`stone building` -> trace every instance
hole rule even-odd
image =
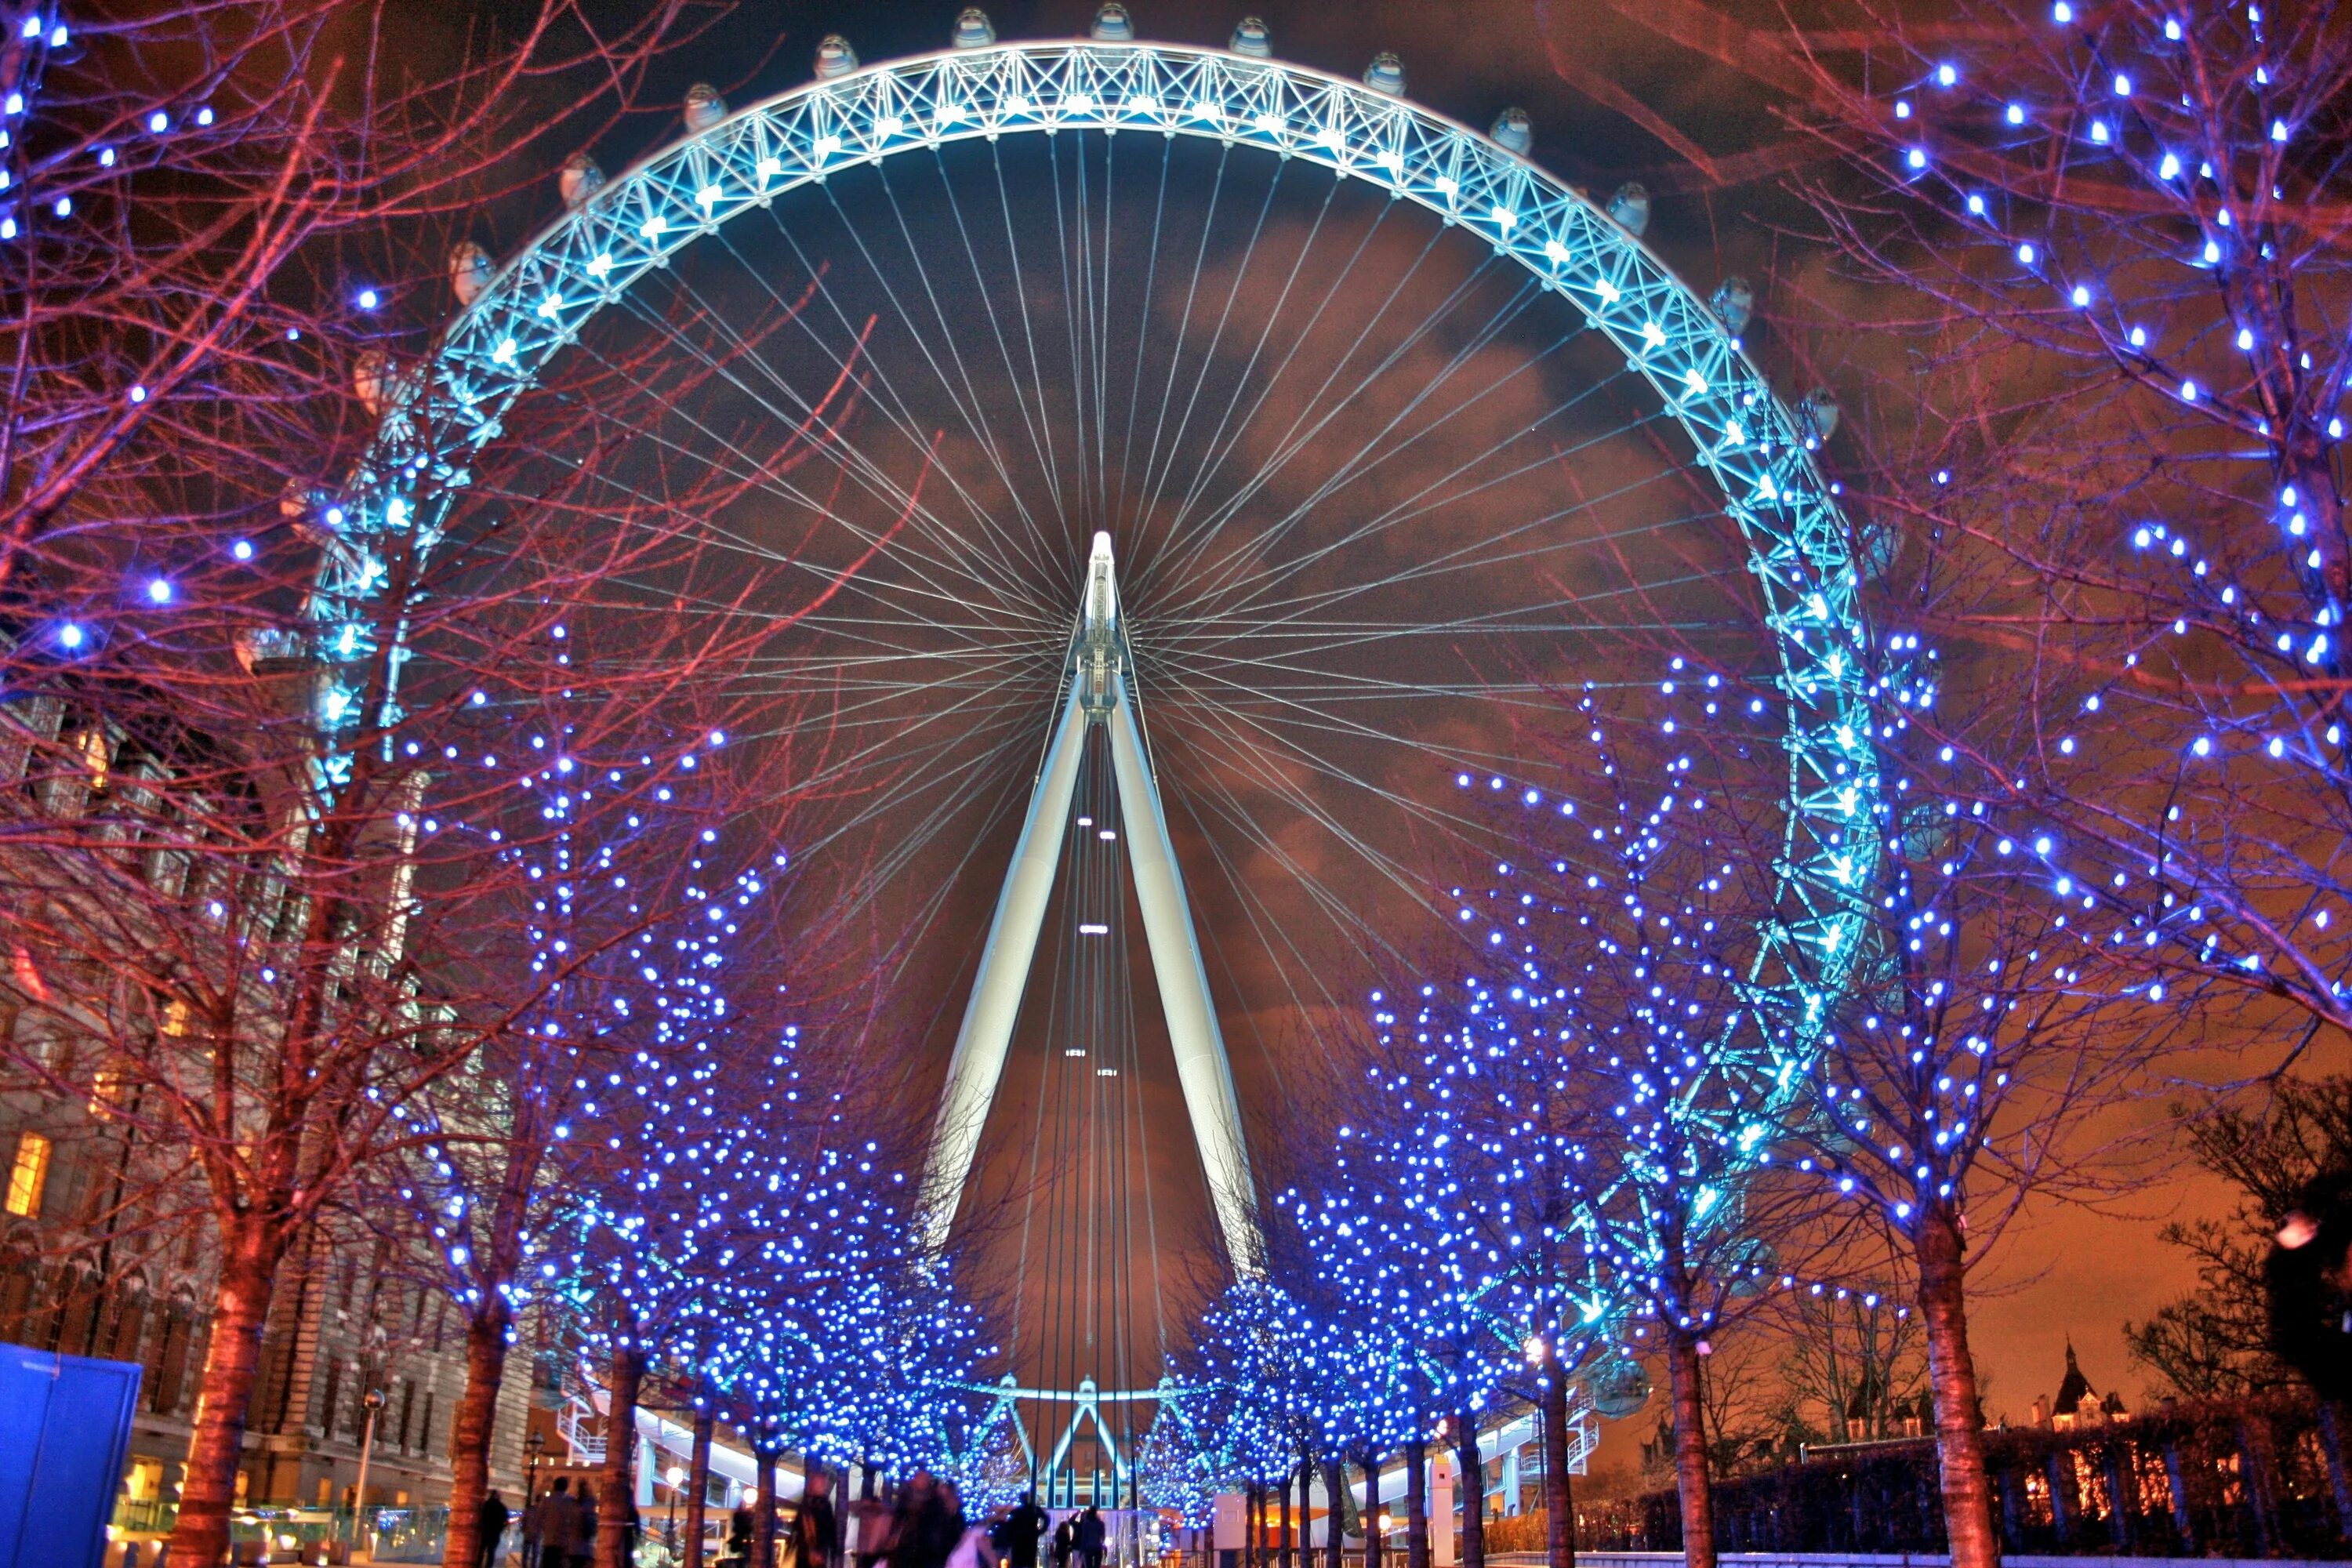
[[[142,1090],[112,1061],[137,1030],[160,1052],[186,1029],[181,1015],[142,1016],[137,988],[85,957],[43,946],[34,900],[104,887],[105,879],[0,859],[0,1162],[5,1162],[5,1212],[0,1212],[0,1338],[37,1349],[139,1363],[143,1377],[116,1519],[131,1531],[163,1528],[176,1494],[206,1348],[214,1252],[206,1201],[182,1152],[164,1145],[138,1102]],[[239,1493],[250,1506],[336,1506],[352,1501],[371,1403],[375,1410],[367,1501],[431,1507],[447,1496],[449,1435],[465,1381],[464,1335],[458,1315],[424,1270],[352,1216],[317,1223],[292,1248],[278,1273],[246,1439]],[[162,746],[145,745],[54,699],[0,703],[0,785],[8,818],[19,824],[73,818],[82,833],[105,819],[110,794],[131,795],[173,765]],[[492,1483],[520,1496],[532,1367],[527,1344],[511,1358],[492,1447]],[[184,859],[126,847],[116,861],[128,921],[161,879],[186,874]]]
[[[2066,1343],[2064,1371],[2054,1397],[2037,1396],[2032,1408],[2031,1425],[2063,1431],[2123,1419],[2128,1414],[2119,1394],[2111,1390],[2101,1395],[2082,1371],[2070,1338]]]

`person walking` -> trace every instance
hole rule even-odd
[[[1084,1568],[1102,1568],[1107,1537],[1107,1527],[1097,1508],[1090,1505],[1078,1519],[1075,1532],[1074,1545]]]
[[[944,1568],[965,1538],[966,1522],[959,1492],[951,1483],[935,1478],[924,1512],[920,1568]]]
[[[829,1494],[831,1487],[827,1471],[813,1466],[806,1470],[802,1495],[796,1506],[792,1523],[793,1537],[798,1555],[798,1568],[830,1568],[838,1543],[836,1517]]]
[[[492,1489],[485,1496],[478,1510],[478,1568],[496,1568],[502,1557],[503,1537],[512,1516],[499,1493]]]
[[[557,1477],[545,1499],[542,1523],[541,1568],[571,1568],[572,1556],[577,1548],[577,1525],[574,1499],[570,1494],[571,1477]]]
[[[959,1507],[951,1510],[947,1489],[926,1470],[918,1470],[901,1493],[893,1523],[889,1556],[890,1568],[942,1568],[961,1540],[963,1526]]]
[[[739,1501],[730,1513],[726,1546],[727,1563],[732,1568],[749,1568],[757,1521],[752,1503],[747,1499]]]
[[[850,1507],[856,1529],[856,1546],[852,1553],[853,1568],[875,1568],[876,1563],[889,1557],[893,1548],[896,1519],[889,1507],[879,1498],[868,1495],[856,1500]]]
[[[544,1545],[548,1508],[546,1495],[541,1495],[527,1503],[521,1516],[522,1568],[541,1568]]]
[[[1047,1517],[1037,1504],[1032,1491],[1024,1493],[1021,1500],[1004,1521],[1005,1544],[1003,1553],[1011,1568],[1037,1568],[1040,1545],[1046,1531]]]
[[[1050,1552],[1051,1568],[1067,1568],[1076,1547],[1076,1515],[1065,1515],[1054,1532]]]

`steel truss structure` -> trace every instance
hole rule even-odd
[[[1136,706],[1109,534],[1097,533],[1065,675],[1065,698],[1033,790],[948,1070],[923,1194],[933,1247],[944,1245],[1000,1079],[1040,934],[1074,797],[1085,733],[1094,724],[1108,730],[1133,878],[1188,1114],[1228,1256],[1243,1270],[1255,1269],[1259,1254],[1241,1118],[1215,1009]]]

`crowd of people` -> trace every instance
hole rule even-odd
[[[1096,1507],[1065,1515],[1056,1526],[1031,1493],[978,1521],[968,1517],[955,1484],[920,1470],[888,1500],[870,1496],[850,1505],[856,1538],[845,1543],[824,1472],[812,1469],[799,1499],[780,1521],[774,1564],[753,1564],[756,1515],[749,1499],[738,1505],[729,1521],[724,1551],[711,1561],[711,1568],[832,1568],[845,1545],[852,1568],[1040,1568],[1041,1556],[1048,1568],[1103,1568],[1108,1540],[1108,1525]],[[595,1501],[585,1483],[573,1491],[569,1478],[560,1477],[519,1518],[523,1568],[586,1568],[593,1560],[598,1522]],[[482,1568],[503,1563],[501,1542],[512,1516],[494,1491],[481,1510]],[[649,1550],[665,1564],[676,1562],[675,1544],[640,1529],[628,1558],[640,1564]]]
[[[1038,1568],[1042,1548],[1049,1552],[1051,1568],[1102,1568],[1108,1533],[1107,1523],[1095,1507],[1066,1516],[1052,1531],[1048,1548],[1049,1517],[1032,1493],[1024,1493],[1018,1504],[996,1510],[981,1521],[968,1519],[958,1489],[950,1481],[919,1471],[889,1503],[868,1498],[856,1504],[857,1539],[852,1552],[856,1568]],[[822,1559],[806,1558],[798,1568],[818,1568]]]

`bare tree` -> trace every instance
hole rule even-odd
[[[2175,1108],[2198,1164],[2235,1187],[2239,1201],[2229,1221],[2204,1219],[2166,1226],[2164,1242],[2188,1251],[2198,1262],[2199,1289],[2161,1307],[2146,1321],[2124,1326],[2132,1358],[2161,1377],[2174,1394],[2189,1398],[2233,1397],[2293,1384],[2297,1378],[2273,1350],[2270,1292],[2264,1267],[2272,1238],[2284,1219],[2315,1190],[2352,1184],[2352,1079],[2339,1076],[2314,1080],[2281,1079],[2268,1103],[2255,1107],[2222,1106],[2202,1116]]]
[[[1917,1316],[1892,1292],[1822,1280],[1791,1285],[1781,1317],[1786,1349],[1779,1369],[1792,1417],[1799,1421],[1818,1414],[1822,1439],[1834,1443],[1877,1440],[1899,1435],[1895,1425],[1915,1410],[1925,1384],[1925,1351]]]
[[[611,32],[591,7],[548,0],[473,30],[453,30],[449,14],[385,0],[268,0],[247,5],[98,6],[85,14],[18,0],[0,8],[0,91],[7,104],[0,268],[0,584],[16,585],[89,532],[134,522],[222,547],[288,479],[314,482],[324,395],[339,388],[355,347],[385,331],[374,309],[397,302],[392,281],[352,271],[414,254],[415,225],[503,199],[619,120],[653,59],[716,13],[684,0],[663,0]],[[363,437],[364,419],[338,396],[323,413],[329,436]],[[438,296],[439,252],[406,271]]]
[[[1858,8],[1866,66],[1813,58],[1811,125],[1872,191],[1821,185],[1815,202],[1845,262],[1878,290],[1890,325],[1906,317],[1924,397],[1952,427],[1951,458],[1898,514],[1906,531],[1948,533],[2011,564],[2010,593],[1972,605],[1947,631],[1948,649],[1997,668],[2021,713],[2011,747],[1981,748],[1957,735],[1948,780],[1990,805],[2074,919],[2072,930],[2151,1001],[2195,989],[2210,1019],[2235,1002],[2247,1027],[2285,1023],[2290,1039],[2352,1025],[2346,979],[2344,607],[2352,595],[2341,455],[2352,273],[2339,184],[2352,43],[2330,5],[2180,14],[2155,4],[2078,9],[1969,3],[1931,38],[1893,14]]]

